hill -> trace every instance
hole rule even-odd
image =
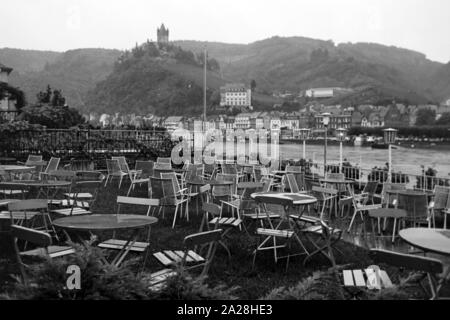
[[[6,59],[4,63],[15,69],[10,75],[10,84],[19,87],[25,92],[26,98],[29,103],[35,102],[37,93],[45,89],[48,83],[53,88],[62,90],[63,95],[65,96],[69,105],[84,111],[86,95],[88,91],[94,87],[96,83],[104,79],[112,71],[114,63],[122,52],[118,50],[96,49],[76,49],[54,55],[43,52],[41,57],[37,58],[35,52],[23,53],[21,59]]]
[[[0,48],[0,61],[4,64],[13,68],[14,68],[14,71],[21,74],[29,72],[38,72],[43,70],[46,65],[54,62],[63,54],[59,52],[47,51],[27,50],[7,48]]]
[[[383,96],[411,101],[411,103],[423,103],[429,101],[441,101],[441,96],[450,95],[450,90],[447,86],[445,68],[443,64],[431,61],[423,54],[406,49],[370,43],[348,43],[336,45],[331,41],[318,40],[301,37],[273,37],[246,45],[208,43],[192,41],[180,41],[176,43],[182,47],[196,51],[201,50],[206,43],[210,55],[216,57],[221,64],[224,77],[238,81],[248,81],[255,79],[257,86],[257,90],[269,93],[273,91],[288,90],[295,92],[313,87],[325,87],[329,86],[346,87],[364,91],[369,87]],[[364,96],[360,95],[357,100],[364,101]],[[371,96],[371,101],[376,97]],[[437,82],[441,85],[436,87]]]
[[[104,80],[99,82],[89,93],[86,103],[89,109],[98,112],[124,112],[142,114],[153,113],[159,115],[196,115],[201,113],[203,102],[203,78],[202,57],[195,55],[191,52],[172,45],[159,48],[152,43],[147,42],[122,56],[115,65],[112,73]],[[217,103],[219,98],[218,91],[219,87],[225,83],[218,73],[219,66],[215,60],[210,59],[207,64],[208,68],[207,75],[208,82],[207,91],[208,105],[212,105],[213,99]]]

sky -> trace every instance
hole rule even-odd
[[[170,29],[170,40],[194,40],[233,43],[249,43],[275,36],[300,36],[337,42],[372,42],[405,48],[425,53],[429,59],[445,63],[450,62],[450,0],[239,0],[20,0],[8,1],[4,0],[0,7],[6,14],[0,15],[0,47],[61,51],[79,48],[105,48],[128,49],[149,39],[156,40],[156,28],[163,23]]]

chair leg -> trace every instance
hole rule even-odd
[[[172,227],[173,229],[175,226],[176,220],[178,211],[178,207],[180,206],[177,205],[175,210],[173,222]]]
[[[348,234],[350,231],[352,226],[358,212],[355,208],[355,210],[351,220],[350,224],[347,230]]]
[[[392,243],[396,242],[395,241],[395,236],[397,224],[397,220],[398,219],[394,218],[393,230],[392,237]]]

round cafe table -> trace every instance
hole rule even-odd
[[[201,186],[209,184],[211,186],[229,186],[233,185],[233,182],[231,181],[222,181],[211,179],[213,180],[197,179],[194,179],[190,180],[186,180],[186,184],[189,185],[197,186]]]
[[[310,205],[316,203],[318,200],[314,197],[309,195],[297,193],[293,193],[271,192],[261,192],[259,193],[255,193],[251,194],[251,197],[256,200],[260,197],[272,197],[278,199],[287,199],[292,200],[293,205],[295,206],[299,206]]]
[[[84,215],[64,217],[53,221],[53,225],[58,228],[65,230],[63,231],[71,231],[78,235],[78,236],[82,243],[86,246],[88,245],[78,234],[80,232],[92,232],[128,230],[132,231],[126,240],[122,248],[113,259],[110,263],[104,259],[104,262],[117,267],[124,259],[137,240],[139,230],[150,226],[157,223],[158,219],[154,217],[138,215],[94,214],[92,215]],[[66,235],[70,238],[67,232]]]

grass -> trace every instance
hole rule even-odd
[[[274,263],[272,251],[258,253],[255,268],[252,268],[253,252],[257,245],[256,237],[250,237],[243,231],[236,230],[227,242],[232,256],[230,261],[225,250],[219,245],[206,282],[212,286],[223,284],[229,287],[236,286],[240,287],[234,294],[241,299],[258,299],[266,295],[276,288],[283,287],[292,287],[303,279],[312,275],[316,270],[327,270],[331,266],[324,257],[317,255],[303,268],[303,256],[292,257],[286,274],[285,269],[285,260]],[[184,218],[178,220],[175,229],[171,227],[173,215],[172,209],[166,210],[165,219],[160,216],[157,224],[153,226],[150,240],[151,246],[151,252],[170,249],[181,249],[183,238],[187,235],[198,232],[201,220],[201,212],[196,212],[195,200],[190,207],[190,219],[188,223]],[[336,261],[338,265],[351,264],[353,268],[362,268],[371,264],[367,250],[346,242],[342,241],[337,245],[344,255],[336,254]],[[11,288],[11,279],[9,274],[18,272],[13,256],[8,235],[3,235],[0,241],[0,288]],[[116,212],[115,204],[117,195],[125,195],[128,188],[127,182],[118,190],[117,180],[102,189],[98,199],[93,208],[93,213],[106,214],[112,214]],[[163,268],[150,254],[144,268],[149,272],[155,272]],[[146,214],[146,209],[126,206],[122,206],[121,213],[127,213]],[[141,197],[146,197],[147,193],[144,187],[137,187],[132,196]],[[105,240],[112,234],[104,233],[99,235],[99,240]],[[141,239],[145,239],[146,232],[142,230]],[[118,238],[124,234],[116,234]],[[310,244],[307,248],[313,250]],[[296,250],[295,246],[291,250]]]

